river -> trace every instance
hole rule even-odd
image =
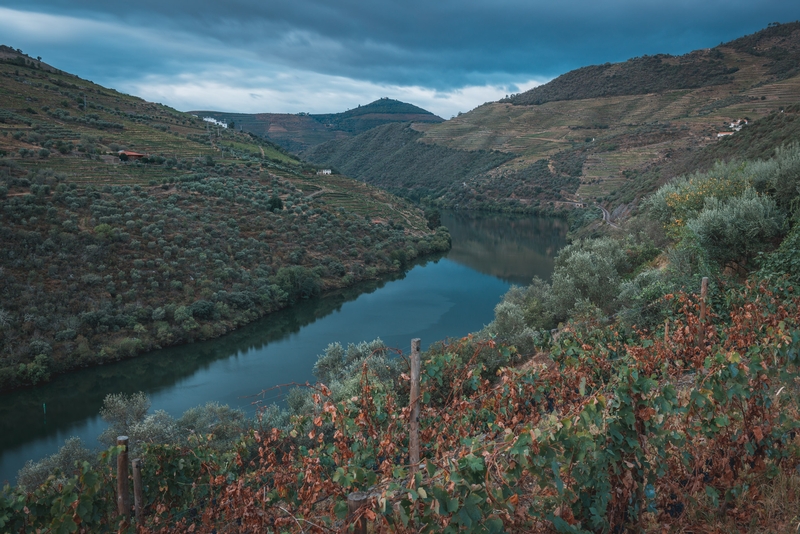
[[[287,388],[273,389],[275,385],[313,381],[312,365],[330,342],[353,343],[381,338],[388,346],[410,351],[410,339],[420,337],[424,347],[442,339],[461,337],[478,330],[493,319],[493,308],[512,284],[526,284],[535,276],[547,279],[552,272],[554,255],[565,243],[567,225],[563,220],[478,213],[442,213],[442,223],[450,229],[453,247],[446,255],[417,262],[405,273],[374,282],[370,282],[301,303],[214,340],[155,351],[130,360],[62,375],[42,387],[0,395],[0,481],[14,482],[17,470],[29,459],[37,460],[56,451],[69,436],[80,436],[86,446],[93,447],[105,426],[98,414],[104,397],[109,393],[146,391],[152,402],[151,412],[160,408],[177,417],[187,409],[211,401],[252,410],[254,400],[278,401]]]

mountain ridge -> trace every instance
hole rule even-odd
[[[276,113],[259,113],[253,114],[212,111],[191,111],[196,115],[234,123],[236,127],[271,140],[289,150],[298,152],[331,140],[348,138],[384,124],[396,122],[440,123],[445,120],[418,106],[388,98],[382,98],[368,104],[337,113],[320,114],[298,113],[294,114]]]

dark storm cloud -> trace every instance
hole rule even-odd
[[[800,3],[795,0],[739,1],[645,1],[639,0],[589,1],[491,1],[463,0],[359,1],[281,0],[277,1],[145,0],[133,4],[92,0],[28,0],[6,3],[9,8],[124,24],[133,28],[146,28],[167,37],[174,31],[208,44],[195,52],[197,62],[215,51],[237,64],[236,51],[247,51],[250,61],[262,60],[292,68],[380,83],[423,86],[443,90],[470,85],[480,85],[554,76],[582,65],[622,60],[638,55],[664,52],[678,54],[713,45],[762,28],[772,21],[786,22],[800,18]],[[158,54],[158,48],[111,68],[122,74],[125,69],[171,70],[182,58]],[[116,53],[123,43],[111,43],[106,50]],[[183,53],[191,59],[194,53],[190,47]]]

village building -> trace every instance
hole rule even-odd
[[[145,157],[146,155],[144,154],[126,150],[121,150],[117,153],[122,159],[126,159],[131,161],[140,159]],[[123,154],[126,157],[122,158]]]

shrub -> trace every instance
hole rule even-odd
[[[101,417],[109,426],[97,439],[107,445],[116,445],[116,437],[120,435],[131,435],[131,430],[135,424],[141,423],[145,418],[151,404],[149,399],[143,391],[129,395],[123,393],[115,394],[110,394],[105,397],[100,413]]]
[[[18,488],[24,491],[30,492],[42,485],[57,469],[60,473],[57,482],[63,483],[70,474],[77,470],[76,465],[84,462],[95,463],[97,454],[84,447],[80,437],[70,437],[65,441],[63,446],[55,453],[37,462],[29,460],[17,475]]]
[[[221,405],[215,402],[208,402],[207,404],[189,409],[176,421],[176,427],[182,435],[195,434],[202,436],[213,435],[212,441],[206,440],[207,443],[212,443],[215,447],[223,448],[241,435],[248,428],[249,423],[243,410],[231,408],[227,405]]]
[[[741,196],[722,201],[714,197],[707,198],[702,212],[687,223],[688,229],[696,235],[700,245],[708,255],[709,259],[722,265],[744,265],[758,253],[769,247],[772,242],[780,236],[784,227],[785,216],[778,211],[775,201],[768,197],[759,194],[753,189],[747,189]]]

